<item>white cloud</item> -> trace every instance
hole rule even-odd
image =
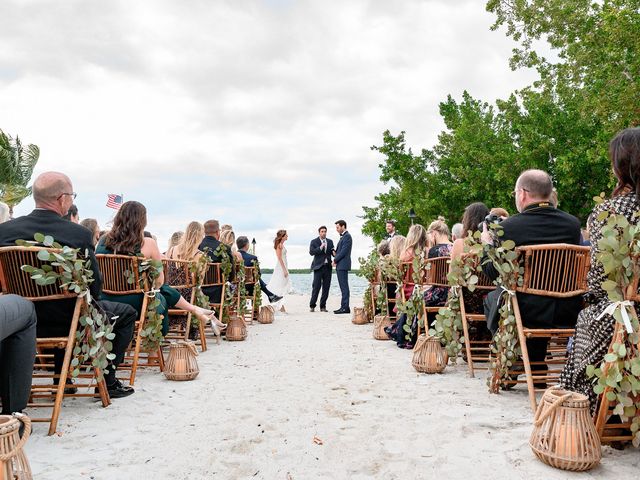
[[[488,102],[530,83],[533,74],[508,70],[511,45],[502,33],[489,31],[492,18],[478,0],[380,2],[376,1],[324,2],[255,1],[231,2],[124,1],[104,2],[81,0],[67,2],[33,1],[4,1],[0,7],[3,28],[0,33],[0,128],[41,146],[41,158],[37,171],[64,170],[74,179],[81,214],[107,222],[111,213],[104,205],[107,193],[125,193],[125,198],[141,200],[149,209],[150,229],[158,234],[162,247],[173,230],[182,229],[191,219],[204,220],[214,217],[234,225],[237,233],[256,238],[265,266],[276,262],[268,245],[278,227],[290,230],[290,264],[303,268],[310,262],[306,247],[320,224],[332,225],[340,217],[348,221],[354,238],[354,261],[372,245],[359,234],[361,205],[372,204],[374,195],[384,189],[377,179],[379,158],[368,147],[381,142],[382,130],[406,130],[409,142],[416,148],[431,146],[442,127],[437,105],[450,93],[458,97],[464,88]],[[28,213],[33,201],[27,200],[15,211]]]

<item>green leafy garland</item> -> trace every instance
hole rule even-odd
[[[260,286],[261,278],[261,274],[260,265],[258,259],[253,260],[253,265],[255,268],[255,272],[254,295],[254,312],[258,313],[262,305],[262,295]]]
[[[76,342],[71,363],[72,376],[76,377],[85,363],[91,360],[91,365],[99,369],[101,375],[108,371],[109,361],[114,359],[112,340],[114,339],[113,326],[107,319],[105,314],[98,309],[91,296],[89,287],[94,280],[88,253],[84,251],[84,258],[79,256],[79,250],[58,244],[51,236],[46,236],[40,233],[36,233],[33,241],[17,240],[16,244],[22,246],[29,246],[42,245],[49,248],[61,249],[59,253],[50,252],[43,250],[38,252],[38,259],[49,264],[44,264],[39,268],[25,264],[20,268],[29,274],[36,284],[41,286],[54,284],[60,279],[62,288],[77,294],[81,297],[85,297],[86,302],[81,310],[79,320],[80,327],[76,330]]]
[[[511,240],[500,241],[498,246],[484,245],[485,262],[491,262],[498,274],[495,282],[498,288],[503,288],[504,303],[499,310],[499,328],[493,338],[491,345],[492,358],[490,368],[490,376],[487,381],[490,393],[499,393],[500,386],[511,379],[509,373],[512,366],[521,357],[521,348],[519,344],[516,321],[509,296],[514,295],[516,287],[522,285],[522,275],[525,269],[519,264],[517,252],[515,250],[515,243]],[[491,224],[489,228],[497,239],[503,235],[502,227],[498,224]]]
[[[358,260],[360,265],[360,271],[356,274],[363,277],[368,280],[368,286],[364,293],[363,302],[364,310],[371,319],[375,314],[375,308],[372,299],[372,293],[373,285],[376,281],[378,273],[380,257],[376,248],[365,258],[360,257]],[[376,301],[381,296],[379,292]]]
[[[204,276],[208,267],[209,258],[206,253],[198,256],[197,260],[191,262],[189,266],[190,273],[195,277],[195,292],[194,301],[196,306],[209,310],[209,297],[202,292],[202,285]],[[193,328],[199,328],[199,320],[196,316],[192,314],[191,319],[191,324]]]
[[[633,434],[633,446],[640,447],[640,355],[638,349],[640,325],[633,304],[629,305],[619,304],[613,312],[614,320],[622,326],[623,341],[614,343],[610,353],[606,354],[600,366],[589,365],[586,369],[587,376],[594,379],[595,383],[593,389],[596,394],[605,396],[614,406],[613,413],[620,416],[623,422],[631,421],[631,430]],[[598,221],[606,221],[601,231],[602,237],[598,242],[598,252],[595,258],[602,264],[607,280],[601,284],[611,302],[623,302],[627,291],[631,285],[634,275],[640,275],[640,271],[634,258],[640,255],[640,225],[631,225],[625,216],[604,211],[596,217]],[[604,195],[593,198],[598,203],[604,202]],[[632,332],[627,332],[626,319]]]
[[[378,264],[381,282],[380,287],[381,290],[376,298],[376,306],[382,316],[386,316],[390,314],[388,310],[388,293],[384,281],[395,283],[399,286],[402,280],[402,269],[401,264],[398,258],[389,255],[379,259]]]
[[[477,231],[474,235],[470,234],[465,238],[463,251],[465,255],[451,260],[450,265],[450,270],[447,277],[450,288],[446,306],[438,310],[433,327],[429,331],[429,335],[439,338],[451,361],[455,363],[465,341],[460,303],[459,288],[466,288],[473,293],[479,280],[477,273],[481,271],[479,259],[482,254],[483,249],[480,239],[480,235]]]
[[[143,327],[140,332],[142,339],[141,350],[148,352],[152,352],[157,350],[165,339],[162,333],[163,322],[164,316],[157,311],[161,304],[159,299],[160,291],[154,287],[163,270],[163,266],[161,260],[148,259],[142,257],[138,265],[140,286],[143,290],[149,288],[149,290],[144,293],[148,298],[145,315],[146,319]],[[130,277],[128,283],[133,283],[134,279]]]
[[[238,305],[237,312],[240,317],[244,317],[247,311],[246,302],[247,293],[246,286],[246,274],[243,262],[234,258],[234,262],[236,267],[237,295],[238,293]]]
[[[423,316],[424,312],[424,298],[423,293],[419,287],[421,280],[421,273],[423,268],[421,255],[415,255],[412,261],[412,280],[415,286],[409,298],[402,301],[398,302],[398,313],[406,314],[406,319],[403,328],[406,340],[411,340],[411,329],[414,317],[417,317],[420,326],[424,326],[424,320]]]
[[[228,246],[222,243],[220,243],[214,252],[215,256],[221,259],[221,272],[224,282],[227,283],[225,290],[225,294],[222,300],[222,308],[220,314],[220,320],[224,323],[228,323],[229,311],[235,309],[233,292],[231,288],[232,284],[229,282],[233,266],[232,260],[227,250]]]

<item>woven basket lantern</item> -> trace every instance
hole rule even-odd
[[[269,324],[273,323],[274,319],[274,308],[270,304],[266,306],[262,306],[261,305],[257,321],[262,324]]]
[[[15,480],[32,480],[32,475],[29,463],[24,453],[23,448],[31,432],[31,421],[27,416],[20,414],[12,415],[0,415],[0,479]],[[25,426],[22,438],[20,438],[19,431],[22,422]]]
[[[199,369],[196,358],[198,354],[193,342],[189,341],[172,342],[169,346],[169,353],[164,372],[167,379],[179,381],[192,380],[196,378],[199,373]]]
[[[601,457],[601,447],[599,438],[590,414],[588,398],[584,395],[556,388],[549,388],[544,394],[537,409],[534,421],[534,428],[529,441],[530,446],[537,457],[545,463],[556,468],[573,471],[584,471],[592,469],[599,464]]]
[[[412,364],[416,371],[423,373],[442,373],[446,367],[448,360],[448,355],[446,351],[442,346],[439,339],[422,334],[417,340],[413,350]]]
[[[244,341],[247,336],[247,330],[246,325],[242,317],[235,314],[231,314],[228,321],[226,331],[226,339],[229,341]]]
[[[374,318],[373,338],[377,340],[391,340],[387,334],[384,330],[385,327],[391,327],[391,322],[388,315],[376,315]]]
[[[354,307],[354,311],[352,319],[352,323],[358,325],[364,325],[369,323],[366,313],[364,308]]]

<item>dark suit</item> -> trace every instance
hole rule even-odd
[[[90,261],[94,280],[90,287],[91,296],[96,300],[96,305],[106,313],[108,318],[117,317],[113,322],[115,337],[113,341],[113,352],[116,356],[112,363],[117,367],[122,361],[126,350],[132,338],[137,313],[133,307],[121,303],[99,300],[101,296],[102,277],[95,257],[92,232],[80,225],[66,220],[53,211],[42,209],[36,209],[28,215],[0,224],[0,246],[13,246],[18,239],[33,240],[34,234],[39,233],[51,236],[61,245],[79,249],[82,256],[87,255]],[[38,319],[37,332],[39,337],[67,336],[69,332],[69,323],[73,313],[75,298],[61,300],[36,302],[35,306]],[[114,372],[110,367],[106,383],[112,384]]]
[[[576,218],[545,203],[528,205],[521,213],[504,220],[501,224],[504,233],[501,240],[514,240],[516,246],[564,243],[580,245],[580,223]],[[561,299],[521,293],[516,293],[524,326],[530,328],[547,328],[574,327],[582,304],[582,296]],[[486,296],[484,303],[488,329],[495,333],[498,327],[497,318],[498,302],[502,289],[497,289]],[[526,342],[531,361],[543,361],[546,354],[547,339],[534,339]],[[491,262],[484,264],[482,269],[490,278],[495,279],[498,275]]]
[[[334,248],[332,240],[327,238],[325,249],[322,248],[322,240],[318,237],[310,242],[309,254],[314,257],[312,262],[311,269],[314,275],[312,287],[312,293],[310,303],[310,308],[315,308],[319,292],[322,286],[322,294],[320,300],[320,308],[325,310],[331,282],[332,268],[332,252]]]
[[[245,266],[250,267],[257,265],[258,257],[243,250],[240,250]],[[260,277],[260,283],[261,291],[266,294],[270,301],[274,296],[274,294],[268,290],[265,282]],[[247,291],[249,295],[253,295],[253,285],[247,285]],[[259,266],[258,265],[258,272],[260,273]]]
[[[335,259],[337,276],[342,295],[341,304],[341,309],[349,309],[349,302],[350,294],[348,280],[348,273],[351,268],[351,262],[352,240],[351,236],[347,230],[341,236],[336,248]]]
[[[37,319],[33,303],[17,295],[0,295],[0,398],[2,402],[2,415],[8,415],[14,412],[19,412],[26,408],[31,389],[32,375],[36,349],[36,327]]]
[[[209,258],[212,263],[221,263],[223,258],[215,253],[218,248],[222,243],[213,236],[205,236],[199,247],[199,250],[206,251]],[[216,286],[214,287],[207,287],[202,289],[203,293],[209,297],[209,301],[216,304],[221,302],[222,286]],[[227,245],[222,244],[228,255],[230,258],[232,255],[231,248]],[[232,280],[230,278],[224,280]]]

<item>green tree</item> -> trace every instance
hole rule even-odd
[[[39,158],[39,149],[36,145],[30,144],[24,147],[18,136],[14,138],[0,130],[0,200],[7,204],[9,208],[10,215],[13,216],[13,207],[20,203],[23,199],[31,195],[31,187],[28,187],[34,168]]]

